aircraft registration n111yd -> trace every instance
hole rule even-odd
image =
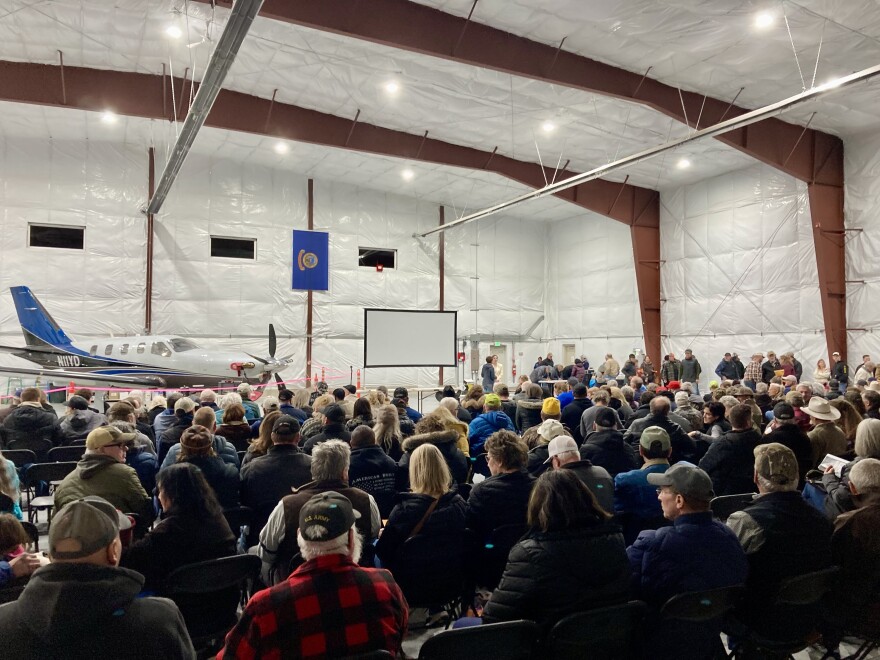
[[[0,350],[35,363],[40,368],[34,369],[0,366],[0,372],[52,376],[65,379],[163,388],[198,387],[214,387],[237,382],[266,383],[274,373],[277,381],[282,382],[278,373],[290,363],[290,357],[275,358],[276,338],[273,324],[269,325],[269,356],[260,357],[244,352],[212,350],[202,348],[189,339],[171,335],[146,335],[92,339],[86,345],[74,342],[51,316],[27,286],[17,286],[10,289],[25,340],[25,347],[0,346]]]

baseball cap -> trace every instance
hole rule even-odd
[[[278,435],[293,436],[300,432],[300,425],[297,419],[289,415],[280,415],[275,422],[272,431]]]
[[[66,407],[71,408],[75,410],[88,410],[88,401],[84,398],[80,396],[75,395],[71,396],[65,404]]]
[[[65,505],[54,517],[49,532],[49,554],[54,559],[74,559],[86,557],[107,546],[115,539],[120,530],[125,530],[131,528],[131,521],[106,500],[97,496],[88,496]],[[74,549],[61,551],[57,549],[60,543],[67,540],[74,541],[79,545],[79,549]]]
[[[176,411],[181,410],[186,413],[192,412],[196,406],[195,402],[191,398],[184,396],[178,400],[175,404],[174,409]]]
[[[715,496],[711,479],[705,471],[691,464],[684,462],[680,462],[669,468],[665,473],[652,473],[647,475],[647,479],[650,484],[657,486],[667,486],[672,488],[678,493],[686,497],[705,502],[711,501]]]
[[[668,451],[671,447],[671,440],[667,431],[661,427],[655,426],[650,426],[643,430],[639,440],[641,447],[647,450],[651,450],[654,442],[660,442],[662,451]]]
[[[781,402],[774,406],[773,413],[774,418],[778,420],[789,420],[794,419],[795,415],[794,409],[789,403]]]
[[[768,443],[754,448],[755,464],[755,471],[762,477],[778,485],[797,484],[799,480],[799,467],[794,452],[787,447],[779,443]]]
[[[403,399],[408,398],[408,390],[404,387],[396,387],[393,393],[394,398],[401,398]]]
[[[538,435],[546,441],[548,442],[559,436],[563,435],[565,432],[563,425],[557,420],[553,419],[549,419],[542,422],[538,427]]]
[[[677,390],[681,388],[681,384],[680,381],[674,380],[669,382],[667,388],[671,390]]]
[[[840,356],[840,353],[836,351],[832,353],[832,356]]]
[[[293,398],[293,391],[285,388],[286,389],[280,389],[278,393],[278,400],[283,402],[284,401],[291,401]]]
[[[339,404],[332,404],[325,407],[323,411],[324,416],[330,423],[344,423],[346,418],[345,411]]]
[[[690,404],[689,396],[687,392],[681,390],[676,393],[674,398],[677,405],[682,405],[686,406]]]
[[[542,408],[542,412],[546,415],[560,415],[561,410],[559,400],[553,397],[543,399]]]
[[[137,432],[125,433],[114,426],[101,426],[91,431],[86,438],[86,449],[90,450],[94,450],[111,445],[133,443],[137,437]]]
[[[554,438],[549,442],[548,449],[548,457],[544,462],[545,464],[549,464],[555,456],[568,452],[578,452],[579,449],[574,439],[565,435],[561,435]]]
[[[500,408],[501,404],[501,399],[497,394],[491,393],[485,395],[484,400],[484,405],[493,408]]]
[[[603,407],[599,410],[598,410],[594,419],[596,425],[607,428],[612,428],[616,426],[617,422],[617,415],[612,408]]]
[[[302,506],[299,516],[299,531],[305,540],[318,542],[331,540],[340,536],[348,531],[361,515],[353,509],[350,500],[336,491],[327,491],[313,496]]]

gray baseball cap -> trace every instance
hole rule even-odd
[[[667,486],[672,488],[678,493],[686,497],[705,502],[711,501],[715,496],[711,479],[705,471],[687,462],[681,462],[672,466],[664,473],[652,473],[647,475],[647,479],[650,484],[657,486]]]
[[[109,545],[117,536],[121,530],[125,530],[131,527],[130,519],[117,510],[109,501],[97,496],[89,496],[65,505],[54,517],[49,532],[49,554],[54,559],[74,559],[86,557]],[[59,544],[64,541],[73,541],[80,548],[61,551],[57,549]]]

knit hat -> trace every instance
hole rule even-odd
[[[543,399],[542,408],[542,412],[546,415],[560,415],[561,411],[559,400],[553,397]]]

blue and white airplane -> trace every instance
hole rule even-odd
[[[45,309],[28,287],[19,286],[10,288],[25,341],[25,347],[0,346],[0,351],[10,353],[40,365],[39,369],[0,366],[0,373],[39,375],[64,379],[162,388],[195,387],[213,387],[238,382],[267,383],[274,372],[276,380],[281,380],[277,373],[289,364],[290,358],[275,358],[276,339],[273,325],[269,324],[269,355],[263,358],[242,352],[209,350],[201,348],[188,338],[170,335],[131,336],[94,339],[87,345],[76,345]]]

